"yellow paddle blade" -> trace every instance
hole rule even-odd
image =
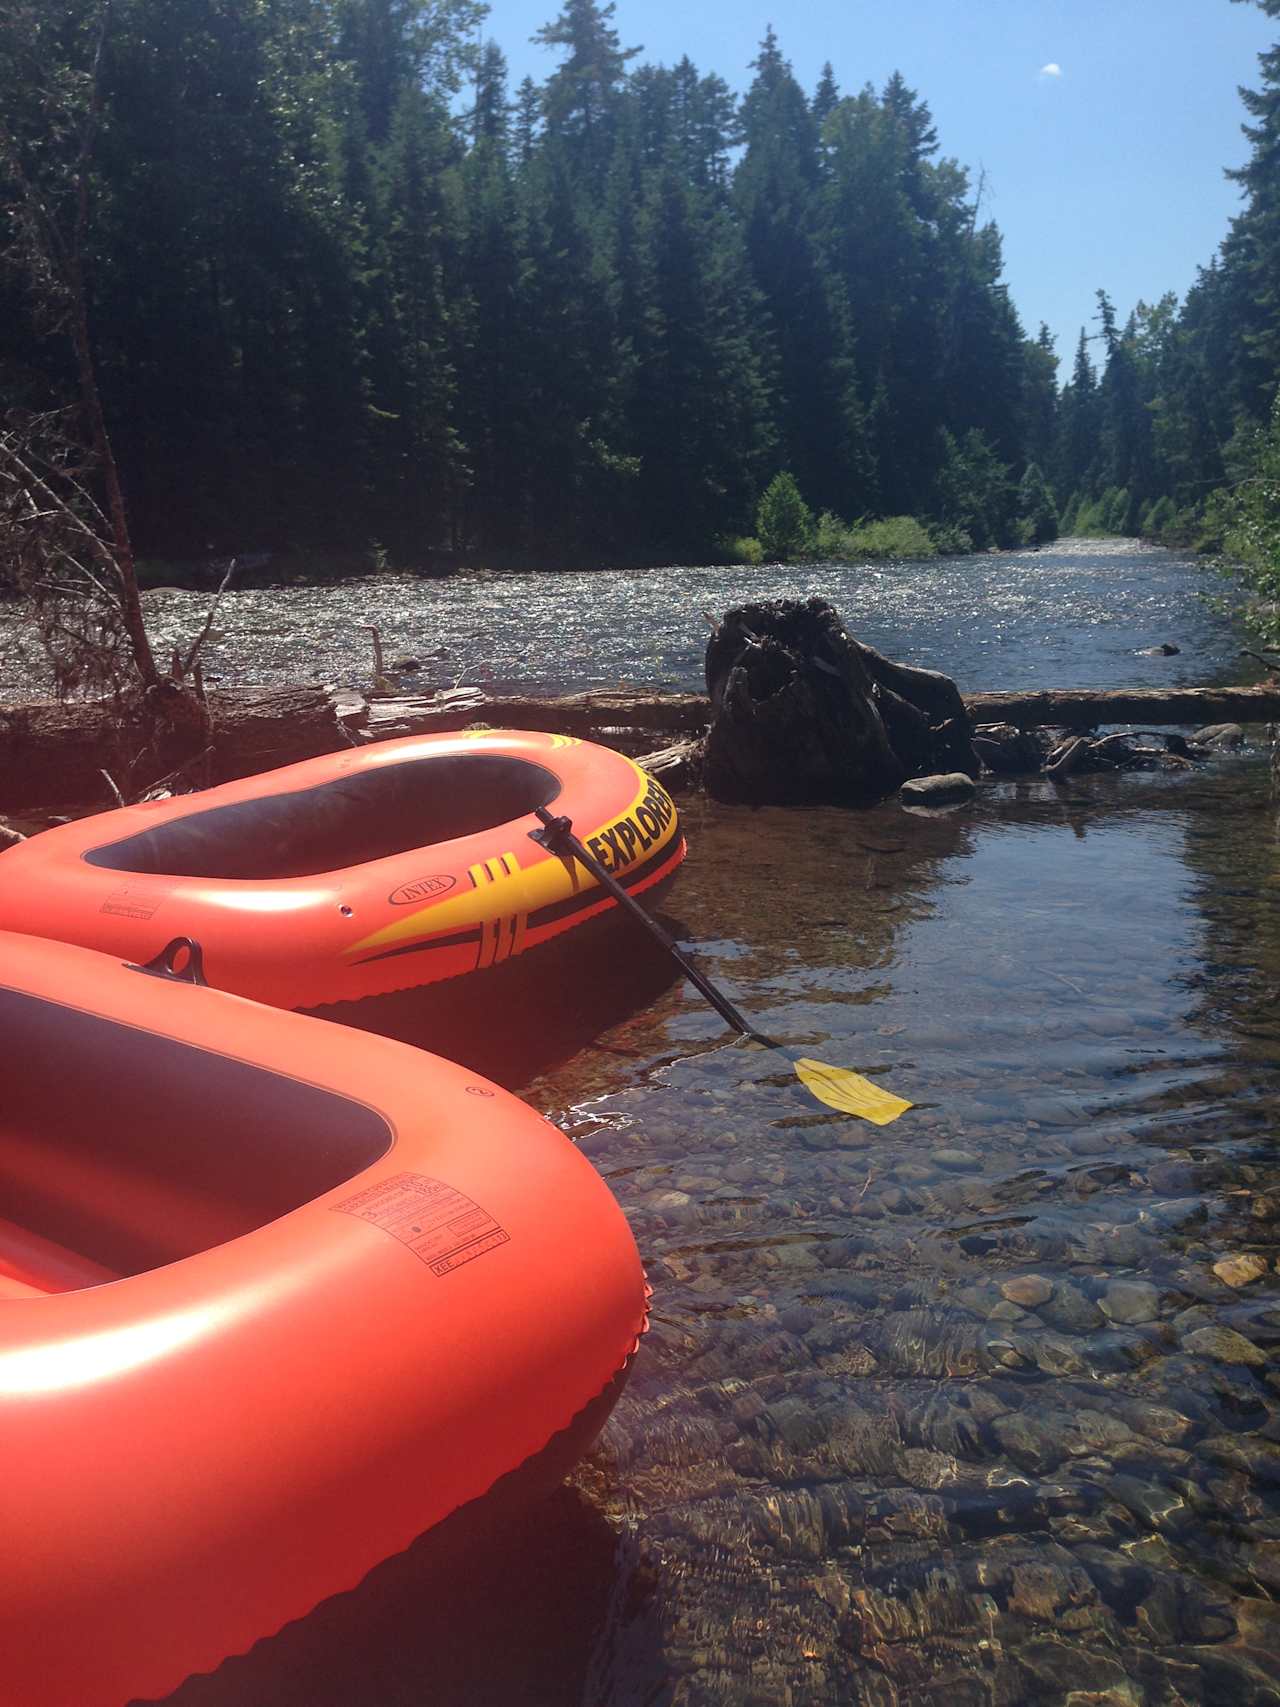
[[[877,1125],[887,1125],[913,1106],[910,1102],[880,1088],[864,1077],[853,1072],[808,1058],[798,1058],[793,1064],[797,1075],[816,1098],[833,1108],[864,1119]]]

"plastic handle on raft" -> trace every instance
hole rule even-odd
[[[144,964],[126,963],[127,969],[171,981],[207,988],[207,980],[204,974],[202,948],[197,940],[183,935],[170,940],[151,961]],[[185,951],[186,963],[180,967],[177,963],[179,955]]]
[[[690,962],[669,934],[607,870],[573,832],[571,818],[553,815],[543,806],[534,810],[544,828],[529,832],[531,838],[561,858],[575,857],[619,903],[636,917],[672,957],[692,984],[735,1030],[745,1036],[772,1047],[771,1043],[750,1025],[727,998]]]

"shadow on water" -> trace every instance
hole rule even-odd
[[[658,999],[680,975],[669,956],[632,921],[608,915],[485,972],[419,988],[314,1010],[319,1017],[388,1036],[454,1060],[510,1089],[521,1085],[577,1056],[601,1035]],[[625,1052],[624,1038],[615,1038],[612,1052]],[[668,928],[678,933],[680,924],[667,917]]]
[[[635,1592],[617,1536],[603,1515],[572,1488],[562,1488],[445,1550],[428,1537],[376,1569],[357,1590],[333,1599],[208,1677],[193,1678],[167,1700],[175,1707],[513,1707],[560,1707],[583,1700],[593,1654],[626,1581]]]

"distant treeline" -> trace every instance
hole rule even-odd
[[[547,81],[510,90],[498,45],[474,46],[482,7],[457,0],[116,0],[104,38],[101,0],[11,0],[0,44],[0,189],[37,185],[56,229],[80,233],[92,352],[139,550],[154,556],[293,546],[368,550],[415,562],[438,550],[548,562],[706,559],[757,528],[759,501],[782,471],[833,541],[844,524],[914,516],[943,548],[1053,537],[1061,521],[1123,531],[1195,521],[1268,410],[1280,368],[1277,61],[1264,58],[1265,93],[1246,97],[1257,126],[1242,215],[1184,305],[1140,306],[1124,325],[1100,294],[1099,374],[1083,339],[1065,392],[1048,330],[1028,338],[1002,281],[1001,240],[964,168],[942,155],[927,104],[898,77],[845,94],[829,66],[811,95],[802,90],[770,29],[741,100],[713,72],[638,64],[598,0],[570,0],[538,36],[555,57]],[[27,192],[28,238],[17,230],[0,284],[0,401],[37,408],[75,397],[72,343],[50,335]],[[101,106],[87,158],[66,113]]]

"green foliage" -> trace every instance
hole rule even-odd
[[[930,521],[927,530],[937,554],[947,556],[961,556],[973,553],[975,548],[972,536],[963,528],[955,524]]]
[[[792,475],[786,471],[776,474],[759,501],[756,513],[756,532],[766,560],[789,561],[809,554],[814,531],[813,517]]]
[[[907,515],[901,515],[856,523],[849,532],[846,555],[855,559],[922,559],[937,556],[940,548],[928,528],[917,518]]]
[[[1177,510],[1170,495],[1166,494],[1147,506],[1140,519],[1140,534],[1145,537],[1160,540],[1168,530],[1172,529],[1177,519]]]
[[[852,539],[852,528],[831,510],[824,510],[820,514],[814,527],[811,545],[812,556],[819,561],[840,561],[853,554]]]
[[[1220,496],[1217,507],[1228,570],[1247,593],[1246,618],[1253,629],[1271,644],[1280,639],[1280,394],[1276,395],[1267,429],[1256,429],[1239,447],[1244,470],[1234,485]]]
[[[1018,492],[1018,524],[1020,544],[1041,544],[1053,540],[1059,534],[1059,519],[1056,506],[1040,466],[1034,462],[1027,465]]]
[[[731,536],[724,542],[723,553],[729,562],[757,566],[765,562],[765,554],[760,541],[753,536]]]
[[[1017,495],[1008,467],[1000,460],[994,448],[980,431],[973,429],[960,441],[944,429],[942,433],[942,461],[934,482],[933,514],[941,525],[960,528],[969,535],[976,549],[1012,544],[1016,538],[1015,528]]]

